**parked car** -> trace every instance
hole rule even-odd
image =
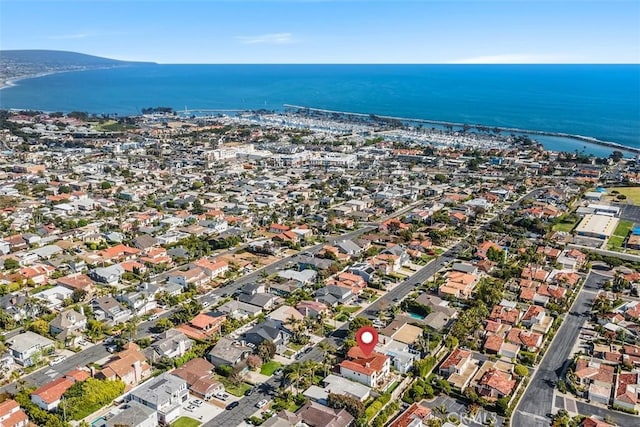
[[[191,402],[191,403],[196,406],[200,407],[203,403],[201,400],[197,399],[196,399]]]
[[[244,393],[245,396],[249,396],[253,393],[254,389],[252,388],[248,388],[250,389],[247,389]]]
[[[117,347],[113,345],[107,347],[107,351],[110,353],[114,353],[117,349]]]
[[[51,366],[56,365],[64,361],[67,358],[64,356],[60,355],[51,360],[50,363]]]
[[[281,368],[279,368],[274,371],[274,375],[281,375],[283,373],[283,369]]]
[[[266,399],[262,399],[255,405],[257,408],[261,408],[265,406],[268,402]]]
[[[159,317],[159,315],[158,314],[154,314],[150,316],[148,320],[150,321],[154,321],[158,319]]]
[[[215,394],[215,397],[219,399],[224,401],[228,399],[229,398],[229,394],[221,392],[219,392]]]
[[[239,404],[239,402],[237,401],[233,401],[235,402],[232,402],[226,406],[226,410],[231,410],[238,406]]]

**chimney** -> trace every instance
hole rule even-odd
[[[81,304],[80,309],[80,315],[81,313],[84,317],[84,308]]]

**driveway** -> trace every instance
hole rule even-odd
[[[199,421],[202,423],[205,423],[212,419],[224,411],[224,409],[217,406],[217,405],[204,401],[201,399],[196,397],[190,396],[190,399],[182,405],[181,416],[185,416]],[[197,399],[203,402],[199,408],[191,403]],[[195,406],[196,409],[190,410],[185,409],[190,406]]]

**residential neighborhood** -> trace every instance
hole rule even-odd
[[[397,123],[375,122],[354,123],[340,117],[250,112],[235,116],[186,117],[167,112],[124,118],[5,110],[0,116],[0,328],[0,426],[337,426],[630,426],[640,424],[640,246],[640,160],[613,154],[607,158],[546,151],[526,136],[497,134],[488,129],[432,130],[421,133]],[[364,353],[355,340],[357,330],[365,325],[377,328],[378,340],[372,353]]]

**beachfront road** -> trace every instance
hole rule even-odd
[[[571,361],[571,352],[578,337],[581,328],[588,317],[593,300],[602,284],[611,277],[592,272],[588,276],[582,289],[578,295],[571,310],[567,315],[534,375],[526,391],[521,398],[511,419],[511,427],[536,427],[549,426],[551,422],[549,415],[553,409],[554,389],[557,381],[562,379]],[[577,402],[580,413],[586,415],[596,414],[602,416],[609,416],[616,421],[619,426],[629,426],[638,425],[638,418],[633,416]]]

